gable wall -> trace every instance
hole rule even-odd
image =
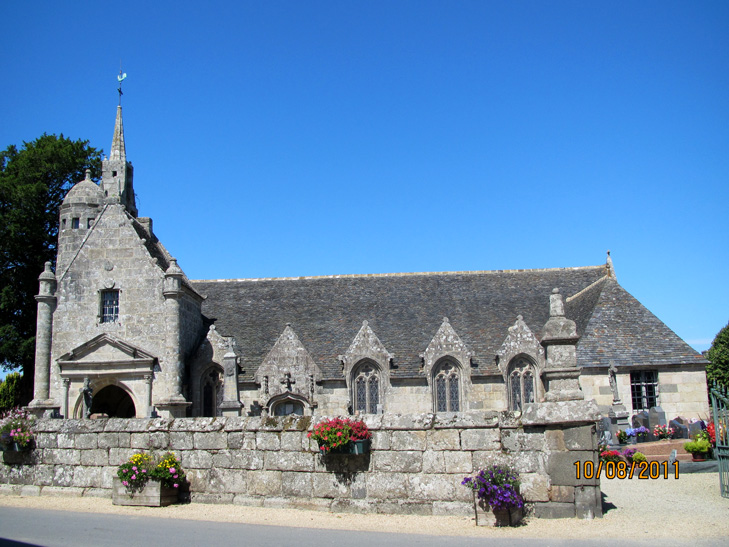
[[[162,371],[155,380],[155,396],[166,392],[165,367],[169,360],[164,347],[167,334],[162,291],[164,273],[152,260],[122,207],[117,204],[110,204],[93,229],[79,252],[71,251],[75,258],[62,257],[61,263],[71,264],[66,272],[56,272],[59,280],[57,293],[58,303],[53,319],[53,334],[51,368],[51,396],[60,402],[64,399],[64,390],[57,361],[59,357],[98,335],[105,333],[138,347],[158,358]],[[115,323],[99,323],[100,303],[100,289],[115,288],[120,290],[119,303],[119,321]],[[132,390],[138,412],[144,399],[144,386],[142,380],[131,380],[124,383]],[[79,399],[80,380],[70,385],[69,407],[72,411]]]

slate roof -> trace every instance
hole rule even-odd
[[[205,297],[203,312],[222,336],[235,336],[243,370],[242,381],[249,381],[286,326],[290,324],[327,379],[342,379],[342,367],[338,357],[345,353],[365,319],[393,357],[392,377],[419,377],[421,356],[446,317],[473,354],[472,375],[499,374],[494,358],[519,314],[538,338],[549,314],[549,295],[556,286],[566,298],[565,315],[576,322],[580,340],[578,344],[578,365],[585,367],[608,366],[612,360],[618,366],[704,363],[704,359],[611,278],[605,265],[587,267],[538,270],[366,275],[295,278],[191,281],[192,286]]]
[[[595,295],[586,295],[586,298],[594,299],[591,315],[578,344],[578,365],[584,367],[607,366],[613,361],[617,367],[633,366],[637,367],[661,365],[682,364],[705,365],[707,361],[631,295],[613,279],[606,279]]]

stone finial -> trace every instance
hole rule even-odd
[[[554,288],[550,297],[550,317],[563,317],[565,314],[563,297],[559,292],[559,288]]]
[[[85,171],[85,179],[83,180],[90,181],[91,181],[91,170],[87,168]]]
[[[44,270],[39,277],[39,281],[55,281],[56,279],[54,274],[52,270],[52,263],[48,260],[44,265]]]
[[[172,257],[174,258],[170,258],[170,264],[168,268],[165,273],[168,275],[180,276],[184,274],[183,273],[180,267],[178,266],[176,258]]]
[[[608,277],[615,279],[616,279],[616,277],[613,262],[611,256],[611,252],[609,249],[607,252],[606,266],[607,272]]]

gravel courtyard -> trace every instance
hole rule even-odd
[[[601,485],[607,510],[603,518],[590,521],[572,519],[550,520],[528,519],[525,525],[516,528],[502,529],[475,527],[473,518],[448,516],[364,515],[230,505],[188,504],[157,508],[120,507],[112,505],[111,499],[55,497],[23,497],[7,494],[7,489],[1,490],[7,495],[0,495],[0,506],[31,507],[71,511],[125,514],[154,517],[304,527],[457,536],[571,539],[626,539],[649,543],[658,538],[701,541],[729,538],[729,500],[719,495],[718,473],[681,474],[679,479],[633,480],[602,480]]]

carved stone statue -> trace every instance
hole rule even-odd
[[[93,390],[90,386],[90,380],[88,377],[84,379],[83,387],[80,390],[83,396],[83,417],[87,419],[90,418],[93,398]]]
[[[610,387],[613,395],[613,404],[617,404],[621,403],[618,391],[617,384],[617,368],[614,363],[611,363],[608,370],[609,380]]]

